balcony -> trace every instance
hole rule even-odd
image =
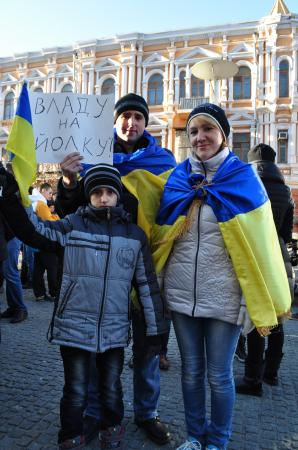
[[[209,97],[192,97],[188,98],[180,98],[179,101],[178,108],[181,110],[191,110],[200,105],[204,103],[209,102]]]

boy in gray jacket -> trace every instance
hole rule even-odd
[[[102,449],[123,449],[124,428],[121,424],[124,412],[120,375],[123,369],[124,349],[128,344],[130,337],[130,293],[132,284],[138,293],[147,328],[148,350],[159,351],[160,335],[166,331],[166,324],[164,318],[164,307],[159,291],[149,248],[145,234],[137,225],[130,223],[128,215],[118,204],[122,190],[120,175],[117,169],[109,165],[101,164],[91,168],[86,174],[84,181],[84,191],[89,204],[78,209],[76,213],[57,221],[39,221],[32,211],[27,212],[38,233],[64,248],[63,276],[59,298],[55,308],[50,330],[50,341],[60,345],[64,368],[65,382],[60,407],[61,426],[58,437],[59,450],[84,447],[83,424],[83,415],[87,400],[89,376],[89,360],[92,353],[96,353],[99,380],[98,380],[103,412],[100,437]]]

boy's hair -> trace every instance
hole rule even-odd
[[[122,193],[122,188],[121,177],[119,172],[116,168],[111,165],[107,164],[98,164],[89,169],[86,173],[84,177],[84,190],[86,198],[90,200],[90,196],[94,190],[105,187],[111,189],[117,196],[119,201]]]

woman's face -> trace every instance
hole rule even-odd
[[[205,161],[211,158],[218,152],[221,147],[224,140],[222,133],[216,124],[213,120],[202,116],[198,116],[193,118],[189,123],[188,132],[189,139],[195,154],[200,160]]]

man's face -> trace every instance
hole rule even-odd
[[[142,113],[138,111],[132,110],[128,110],[120,114],[116,121],[115,126],[118,137],[124,141],[130,143],[134,143],[139,140],[143,133],[145,129],[145,119]]]
[[[42,188],[41,193],[45,198],[47,200],[52,200],[52,197],[53,193],[52,188],[48,188],[50,189],[43,189]]]

